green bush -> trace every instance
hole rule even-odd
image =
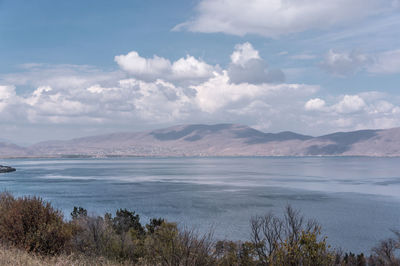
[[[73,235],[73,227],[63,221],[63,217],[60,211],[54,209],[50,204],[37,197],[26,197],[14,198],[10,193],[0,193],[0,239],[2,243],[20,248],[30,252],[35,252],[46,255],[53,255],[69,249],[69,242]]]
[[[116,211],[116,215],[113,219],[110,214],[106,214],[109,218],[110,216],[110,221],[112,221],[113,227],[117,234],[121,235],[130,231],[134,231],[137,236],[143,236],[145,232],[143,227],[140,222],[140,218],[138,214],[135,214],[135,212],[128,211],[127,209],[120,209]]]
[[[73,220],[83,217],[87,217],[87,210],[81,207],[76,207],[76,205],[71,213],[71,216]]]

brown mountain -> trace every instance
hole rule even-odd
[[[227,124],[219,124],[215,125],[181,125],[153,131],[130,133],[119,133],[80,138],[64,141],[53,141],[43,142],[24,148],[10,144],[0,144],[0,157],[51,157],[74,156],[89,156],[93,157],[104,156],[400,156],[400,128],[381,130],[365,130],[349,132],[341,132],[315,137],[298,134],[291,132],[265,133],[243,125]]]

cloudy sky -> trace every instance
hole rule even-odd
[[[118,0],[73,0],[65,1],[43,0],[0,0],[0,140],[27,143],[51,139],[62,139],[120,131],[141,131],[179,124],[198,123],[241,123],[267,132],[292,131],[313,135],[368,128],[387,128],[400,126],[400,0],[176,0],[160,1]]]

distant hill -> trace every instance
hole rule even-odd
[[[152,131],[127,133],[118,133],[80,138],[64,141],[50,141],[38,143],[25,148],[10,144],[0,143],[0,157],[48,157],[81,156],[99,157],[106,156],[400,156],[400,128],[381,130],[364,130],[349,132],[340,132],[317,137],[298,134],[293,132],[265,133],[246,126],[233,124],[218,124],[216,125],[181,125]]]

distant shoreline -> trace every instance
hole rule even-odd
[[[58,159],[110,159],[117,158],[115,159],[134,158],[400,158],[400,155],[372,156],[374,155],[206,155],[202,156],[190,155],[170,155],[172,156],[164,155],[104,155],[100,156],[92,155],[63,155],[61,156],[23,156],[19,157],[15,156],[9,157],[0,157],[0,159]],[[2,167],[7,167],[6,165]]]

